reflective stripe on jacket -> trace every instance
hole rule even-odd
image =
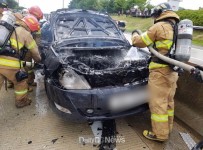
[[[20,68],[20,63],[21,63],[21,66],[23,66],[22,62],[20,62],[18,61],[20,60],[13,60],[2,58],[0,58],[0,65],[8,67],[16,68]]]
[[[154,62],[150,62],[149,67],[149,69],[155,69],[167,67],[169,65],[156,63]]]

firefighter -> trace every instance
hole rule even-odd
[[[41,9],[37,6],[33,6],[29,8],[28,9],[28,13],[32,15],[39,21],[42,19],[43,19],[43,13]],[[28,84],[31,86],[35,86],[37,85],[35,81],[34,83],[35,76],[33,70],[34,69],[29,67],[27,68],[26,69],[29,74],[28,80]],[[33,35],[32,33],[34,39],[35,39],[36,42],[38,47],[40,46],[41,38],[41,29],[39,29],[37,33],[36,31]],[[30,52],[29,54],[28,52],[25,58],[26,61],[30,61],[32,60]],[[29,90],[30,91],[34,90],[30,87]]]
[[[16,99],[15,103],[17,108],[20,108],[31,104],[31,100],[28,96],[28,88],[27,79],[22,78],[24,79],[23,80],[18,82],[17,75],[18,74],[19,75],[23,70],[22,66],[19,59],[19,53],[21,53],[26,49],[31,53],[32,57],[36,62],[40,62],[41,58],[35,41],[29,31],[27,31],[24,27],[20,26],[17,26],[11,36],[9,41],[10,45],[9,47],[17,52],[16,53],[15,55],[8,54],[0,55],[0,89],[6,77],[10,81],[14,84],[14,88]],[[35,32],[39,30],[39,23],[36,18],[30,15],[26,16],[22,20],[32,32]]]
[[[23,27],[28,31],[30,31],[29,27],[24,23],[23,23],[22,19],[26,16],[22,16],[24,15],[18,12],[17,12],[13,14],[15,16],[16,20],[16,24],[22,26]],[[14,88],[14,84],[9,80],[7,82],[7,88]]]
[[[37,19],[39,22],[42,18],[43,20],[43,13],[41,9],[37,6],[33,6],[28,9],[28,13],[32,15],[37,18]],[[38,46],[40,45],[41,37],[41,30],[40,30],[33,35],[36,42]]]
[[[149,105],[151,113],[151,117],[152,131],[146,130],[143,131],[143,135],[148,139],[158,141],[166,141],[169,137],[169,133],[172,131],[174,115],[174,97],[177,86],[176,83],[178,79],[178,74],[171,69],[168,63],[166,63],[153,56],[152,55],[152,59],[149,65],[149,80],[148,84],[149,90],[151,95],[150,96]],[[132,33],[132,42],[133,46],[142,48],[151,45],[160,53],[164,55],[168,56],[170,49],[172,48],[174,35],[174,28],[175,24],[179,22],[179,16],[173,11],[168,3],[162,3],[154,8],[154,12],[150,15],[154,18],[154,24],[145,32],[141,35],[138,35],[136,32]]]
[[[8,4],[7,6],[7,1],[5,0],[0,0],[0,20],[2,18],[4,9],[7,8]]]
[[[30,14],[36,17],[38,20],[39,22],[42,18],[43,20],[43,13],[39,6],[33,6],[29,8],[28,9],[29,14]]]
[[[15,15],[17,24],[21,24],[20,25],[25,27],[29,32],[30,30],[25,26],[23,26],[25,25],[20,22],[22,22],[21,19],[25,16],[29,14],[33,15],[38,21],[43,18],[43,13],[39,7],[37,6],[33,6],[31,7],[26,11],[24,11],[24,14],[18,12],[13,15]],[[29,92],[32,92],[33,90],[34,89],[29,86],[35,86],[37,85],[36,82],[34,82],[35,77],[34,72],[32,67],[25,67],[25,69],[29,75],[28,78]],[[40,31],[33,33],[32,32],[33,37],[35,40],[37,44],[38,47],[40,45],[41,37],[41,29],[38,30]],[[31,62],[32,60],[31,53],[27,52],[29,53],[26,54],[25,61],[27,61]],[[13,88],[13,86],[12,82],[8,82],[8,83],[7,87],[9,88]]]

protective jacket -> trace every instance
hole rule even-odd
[[[163,12],[155,21],[155,24],[152,26],[145,32],[141,35],[136,35],[132,37],[132,44],[137,47],[144,47],[154,44],[154,46],[160,54],[166,55],[171,47],[173,43],[173,29],[172,25],[168,22],[166,21],[168,20],[174,23],[177,21],[179,21],[179,16],[175,13],[172,11],[165,11],[167,12]],[[152,62],[150,64],[149,68],[152,69],[160,68],[168,66],[166,64],[162,64],[154,62],[152,58]]]
[[[39,53],[38,48],[35,41],[30,33],[23,27],[20,26],[15,28],[17,36],[17,38],[14,31],[12,34],[10,40],[10,44],[12,48],[18,52],[18,47],[21,51],[24,48],[28,49],[28,50],[31,54],[32,58],[37,62],[40,62],[41,60],[40,54]],[[0,68],[8,68],[10,69],[14,68],[15,69],[20,67],[19,59],[17,58],[8,56],[0,55]]]

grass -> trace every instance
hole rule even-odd
[[[138,18],[129,16],[127,17],[124,15],[119,16],[115,15],[111,15],[112,18],[116,20],[122,20],[126,22],[126,30],[127,32],[131,32],[136,29],[140,29],[141,31],[145,31],[153,24],[153,20],[150,18]],[[193,36],[193,42],[192,42],[194,45],[203,46],[203,31],[196,31],[198,30],[194,31]]]
[[[193,37],[193,43],[194,45],[203,46],[203,31],[198,30],[200,31],[198,31],[197,29],[195,32],[194,30]]]
[[[126,17],[125,15],[117,16],[114,15],[112,16],[111,17],[116,20],[121,20],[126,22],[126,30],[127,32],[131,32],[136,29],[141,29],[139,30],[145,31],[153,24],[153,20],[150,18],[143,19],[141,18],[132,17],[130,16]]]

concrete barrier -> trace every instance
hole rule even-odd
[[[178,86],[177,91],[175,97],[175,116],[177,117],[202,136],[203,136],[203,83],[199,83],[190,76],[189,73],[183,73],[185,74],[181,75],[178,81]]]

